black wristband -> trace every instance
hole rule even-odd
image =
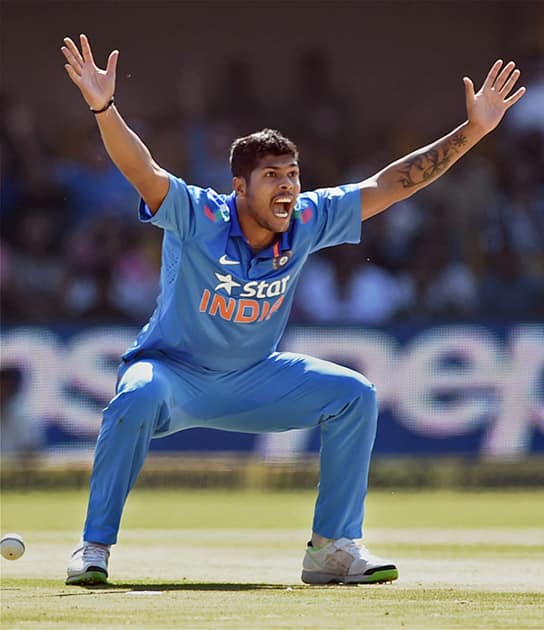
[[[111,107],[114,103],[114,98],[113,95],[106,105],[102,108],[97,110],[90,108],[90,111],[94,114],[98,114],[104,112]]]

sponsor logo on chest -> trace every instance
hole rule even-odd
[[[290,278],[289,274],[280,279],[270,281],[262,280],[249,281],[242,284],[233,278],[231,273],[224,274],[215,272],[217,283],[213,292],[205,288],[200,299],[199,311],[214,317],[218,316],[225,320],[237,323],[249,323],[268,320],[281,308]]]

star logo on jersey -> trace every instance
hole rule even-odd
[[[231,274],[227,274],[223,275],[216,272],[215,275],[219,283],[214,290],[216,291],[220,289],[224,289],[229,296],[231,295],[233,287],[241,287],[240,283],[234,281]]]

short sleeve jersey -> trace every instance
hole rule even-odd
[[[242,369],[263,359],[276,349],[286,326],[300,272],[309,254],[322,248],[343,243],[359,243],[361,233],[361,213],[360,190],[357,185],[349,185],[299,194],[288,231],[281,234],[279,240],[265,250],[253,253],[240,227],[234,194],[223,195],[211,190],[188,185],[182,180],[170,175],[169,192],[155,215],[140,201],[140,220],[150,222],[164,230],[160,284],[160,293],[155,311],[123,358],[126,362],[148,353],[160,352],[171,358],[210,370],[227,371]]]

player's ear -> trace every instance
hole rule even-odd
[[[233,189],[236,195],[236,196],[243,197],[246,195],[247,190],[247,186],[246,181],[244,177],[233,177]]]

